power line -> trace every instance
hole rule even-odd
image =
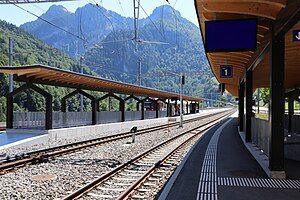
[[[126,19],[126,15],[121,2],[122,1],[118,0],[119,5],[123,13],[123,14]],[[130,27],[128,21],[125,19],[126,25],[128,30],[130,30]]]
[[[172,7],[175,6],[177,2],[177,0],[176,1],[173,6],[171,4],[168,0],[166,0],[168,4],[169,4],[172,9],[172,11],[175,17],[175,22],[176,36],[176,45],[179,46],[178,43],[178,23],[177,25],[178,21],[177,15],[174,8]]]
[[[81,37],[65,29],[58,26],[47,20],[46,20],[43,18],[37,15],[30,11],[25,9],[18,5],[14,3],[9,1],[10,4],[12,4],[22,10],[32,15],[45,22],[46,23],[47,23],[56,28],[65,32],[66,33],[71,35],[87,43],[88,41]]]
[[[140,3],[140,7],[141,7],[143,11],[154,26],[158,32],[159,32],[162,37],[162,39],[163,37],[166,42],[166,38],[159,29],[150,17],[141,4]]]

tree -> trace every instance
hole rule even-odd
[[[263,88],[260,90],[261,94],[261,98],[263,102],[263,106],[264,106],[269,103],[270,96],[270,92],[269,88]]]

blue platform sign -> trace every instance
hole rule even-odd
[[[205,48],[206,52],[222,52],[243,51],[252,51],[256,50],[257,44],[257,19],[240,19],[238,20],[221,20],[205,21]]]
[[[220,78],[229,78],[233,77],[233,70],[232,65],[221,65],[220,68]]]
[[[300,42],[300,30],[293,30],[293,41],[296,42]]]

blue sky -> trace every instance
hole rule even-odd
[[[27,4],[21,4],[20,6],[38,15],[40,15],[45,12],[46,12],[49,7],[54,4],[58,5],[62,5],[66,8],[71,12],[73,12],[79,7],[81,7],[88,3],[97,3],[101,5],[107,9],[112,10],[124,16],[129,17],[133,17],[133,0],[76,0],[74,1],[58,3],[49,3]],[[26,22],[35,20],[35,17],[12,5],[0,5],[0,19],[14,24],[18,26]],[[172,6],[174,5],[175,9],[180,11],[183,17],[194,23],[198,26],[198,24],[194,4],[194,0],[169,0]],[[154,9],[155,8],[161,5],[166,4],[166,0],[141,0],[141,4],[148,14],[151,14]],[[147,17],[141,9],[141,18]]]

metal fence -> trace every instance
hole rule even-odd
[[[110,123],[117,122],[121,122],[121,112],[119,111],[100,111],[102,112],[97,112],[97,123],[99,124]]]
[[[156,118],[156,111],[145,111],[145,116],[144,114],[145,119],[152,119]]]
[[[126,111],[125,114],[125,121],[129,121],[140,120],[141,118],[141,111]]]
[[[92,125],[92,112],[53,112],[52,118],[53,120],[53,128],[59,128],[81,126],[88,125]],[[45,112],[14,112],[13,126],[14,128],[33,129],[43,129],[45,126]],[[97,113],[97,124],[111,123],[116,122],[121,122],[121,111],[102,111]],[[125,111],[125,121],[141,120],[141,111]],[[156,118],[156,111],[145,111],[145,119],[151,119]],[[165,111],[159,111],[159,117],[167,117],[167,112]]]

